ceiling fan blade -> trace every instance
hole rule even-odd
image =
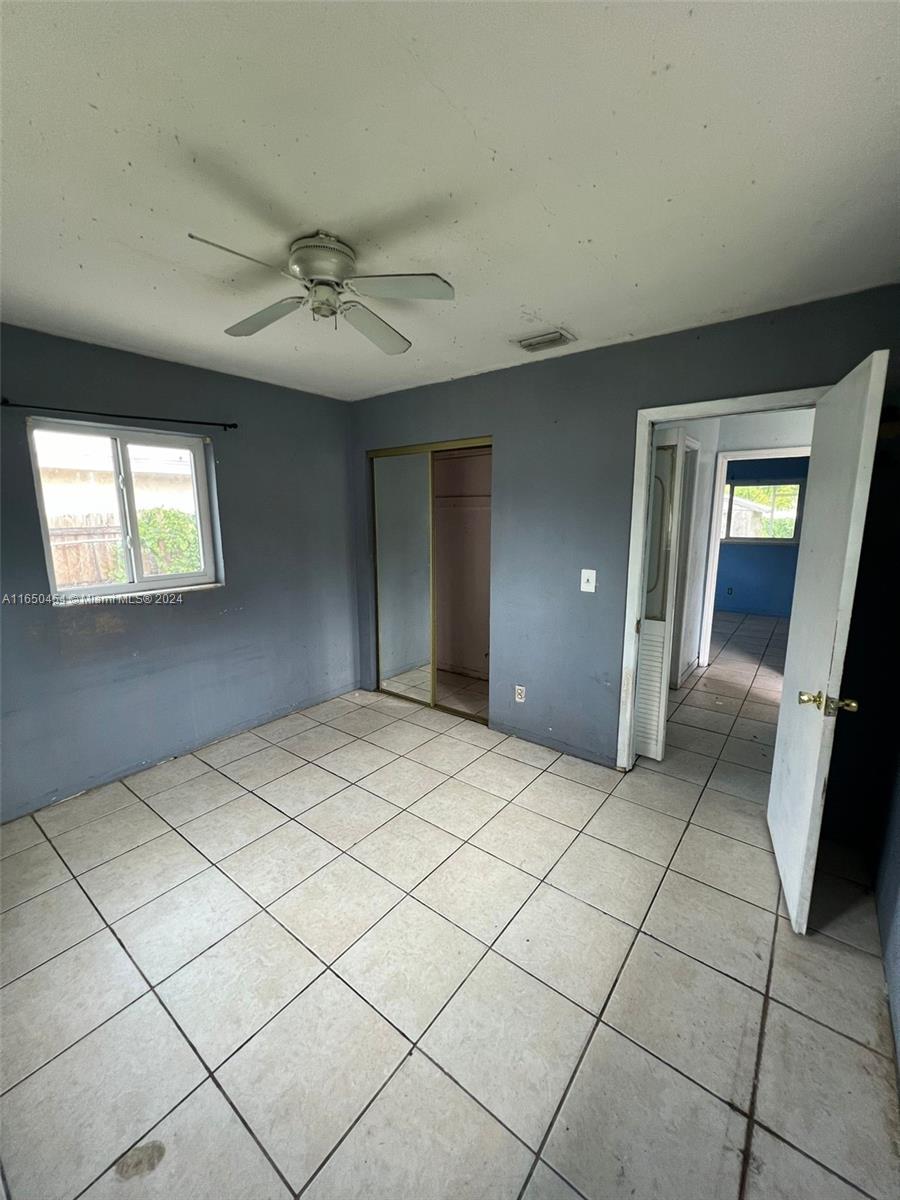
[[[249,336],[256,333],[289,314],[307,302],[305,297],[287,297],[261,310],[230,327],[225,330],[226,334],[235,337]]]
[[[414,299],[453,300],[455,294],[452,285],[437,274],[390,274],[353,277],[345,281],[360,295],[373,298],[392,299]]]
[[[341,308],[342,314],[352,326],[386,354],[393,355],[405,353],[411,347],[411,342],[385,321],[365,306],[351,302]]]
[[[294,278],[290,273],[278,267],[243,253],[188,232],[188,238],[230,254],[257,265],[268,269],[288,278]]]

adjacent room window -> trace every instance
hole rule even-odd
[[[799,533],[803,486],[802,482],[760,481],[726,482],[721,534],[722,540],[739,541],[797,541]]]
[[[204,438],[64,421],[47,421],[31,418],[28,425],[51,591],[62,596],[79,597],[168,590],[214,583],[218,579],[211,520],[211,498],[206,467],[206,446]]]

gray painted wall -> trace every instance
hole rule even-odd
[[[3,607],[4,819],[295,707],[375,679],[374,597],[367,449],[481,435],[493,435],[491,717],[494,725],[610,763],[615,755],[635,421],[637,408],[820,385],[836,381],[875,348],[893,348],[889,386],[899,385],[900,287],[895,286],[654,339],[530,363],[519,368],[407,391],[350,405],[13,328],[3,329],[4,395],[18,402],[217,420],[237,419],[241,429],[214,435],[227,588],[193,595],[180,607],[69,609]],[[3,592],[41,592],[48,588],[22,412],[3,411]],[[896,800],[879,890],[882,929],[896,1014],[900,1014],[896,849]],[[598,591],[592,595],[578,591],[580,567],[598,568]],[[513,684],[527,684],[528,702],[514,705]]]
[[[378,553],[378,610],[380,633],[380,665],[382,680],[431,661],[430,557],[430,482],[428,454],[409,454],[375,459],[373,464],[376,501],[376,530]]]
[[[873,350],[900,344],[900,287],[894,286],[653,339],[538,361],[516,368],[373,398],[353,405],[353,475],[363,474],[367,449],[483,435],[493,436],[491,651],[490,709],[492,725],[608,764],[615,760],[636,413],[639,408],[821,385],[836,381]],[[369,500],[364,487],[355,491],[359,582],[361,677],[364,686],[374,684],[374,639]],[[597,568],[597,593],[579,592],[581,567]],[[515,705],[513,687],[527,685],[527,703]]]
[[[183,418],[239,421],[239,430],[213,432],[226,579],[225,588],[186,595],[182,605],[67,608],[3,606],[3,816],[4,820],[281,713],[351,688],[357,683],[356,605],[346,446],[350,407],[340,402],[6,326],[2,331],[3,395],[14,402]],[[48,584],[22,410],[2,409],[3,593],[47,592]]]

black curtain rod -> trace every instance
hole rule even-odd
[[[209,421],[180,420],[176,418],[169,418],[150,416],[137,416],[133,414],[122,414],[46,406],[16,403],[3,396],[0,403],[4,407],[12,407],[24,409],[100,417],[133,421],[147,421],[160,422],[166,424],[175,424],[221,428],[226,431],[238,428],[238,424]]]

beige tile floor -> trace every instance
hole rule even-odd
[[[853,861],[829,848],[819,877],[810,936],[798,939],[779,911],[779,888],[764,816],[785,641],[783,622],[722,614],[716,621],[715,662],[672,698],[666,761],[641,763],[628,776],[393,698],[357,691],[13,822],[3,829],[2,946],[2,1161],[11,1200],[146,1200],[273,1200],[302,1194],[316,1200],[578,1200],[624,1196],[670,1200],[893,1200],[898,1186],[896,1079],[872,897]]]
[[[437,701],[442,707],[451,709],[463,715],[476,715],[488,717],[488,681],[439,669],[437,673],[436,690]],[[430,704],[431,674],[430,662],[384,680],[383,687],[386,691]]]

